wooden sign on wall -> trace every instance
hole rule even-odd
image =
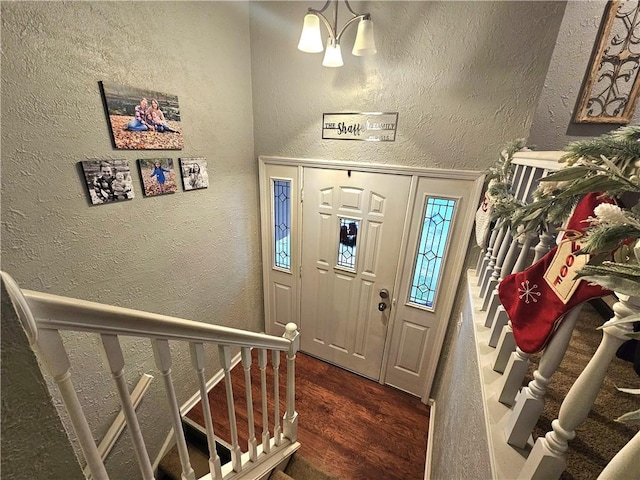
[[[617,0],[608,2],[604,14],[599,34],[598,44],[591,59],[589,68],[574,115],[574,123],[607,123],[628,124],[633,116],[635,104],[640,92],[640,2],[636,0],[624,1]]]
[[[386,113],[377,112],[373,113],[323,113],[322,138],[325,139],[364,141],[389,142],[395,141],[398,113]]]

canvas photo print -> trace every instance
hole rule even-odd
[[[181,132],[180,117],[180,110],[177,96],[175,95],[104,82],[99,82],[115,149],[164,149],[179,150],[183,148],[183,136]]]
[[[175,193],[177,191],[176,176],[172,158],[155,158],[153,159],[140,159],[138,160],[145,196],[155,196]]]
[[[208,188],[209,184],[206,158],[180,158],[180,162],[183,185],[185,191]]]
[[[134,199],[134,193],[129,164],[128,160],[88,160],[81,162],[82,167],[91,202],[94,205],[120,201]]]

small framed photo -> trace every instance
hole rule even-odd
[[[183,185],[185,191],[208,188],[209,184],[207,165],[207,162],[205,158],[180,158],[180,162]]]
[[[155,196],[175,193],[177,191],[176,176],[172,158],[155,158],[153,159],[139,159],[138,162],[145,196]]]
[[[129,164],[128,160],[89,160],[81,162],[82,167],[91,202],[94,205],[121,201],[133,199],[135,195],[133,188]]]

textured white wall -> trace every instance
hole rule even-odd
[[[241,2],[2,2],[2,267],[25,288],[257,331],[263,330],[257,187],[257,163],[253,156],[252,107],[248,4]],[[91,207],[77,162],[90,158],[127,158],[133,167],[137,158],[169,157],[206,156],[210,171],[210,189],[161,197],[143,198],[138,175],[134,175],[135,200]],[[98,86],[100,80],[175,94],[179,97],[185,145],[182,151],[115,151],[112,146]],[[97,338],[84,334],[65,336],[81,401],[99,440],[119,407],[115,388],[102,363]],[[142,429],[152,460],[169,430],[169,417],[159,374],[139,408]],[[126,375],[131,389],[143,373],[157,374],[149,342],[124,339],[123,350],[129,366]],[[180,403],[197,391],[196,379],[189,366],[188,350],[173,345],[176,362],[174,377]],[[139,477],[125,433],[106,464],[113,478],[123,479]]]
[[[493,162],[501,145],[510,140],[527,135],[546,72],[565,4],[561,2],[350,2],[356,11],[370,11],[374,24],[378,54],[371,57],[355,57],[350,55],[356,28],[350,27],[343,39],[344,67],[335,69],[321,67],[322,54],[305,54],[296,49],[307,6],[322,8],[323,2],[310,2],[256,2],[251,5],[251,35],[255,144],[256,154],[319,158],[445,168],[483,169]],[[398,111],[399,115],[397,140],[393,143],[354,142],[321,140],[322,113],[345,111]],[[341,26],[348,19],[342,3],[338,19]]]
[[[592,50],[597,40],[597,35],[606,4],[606,0],[589,0],[568,2],[545,82],[535,114],[528,141],[529,145],[535,145],[537,150],[561,150],[570,142],[585,139],[603,134],[621,126],[613,124],[575,124],[571,122],[581,86],[586,75]],[[640,108],[637,104],[635,113],[630,123],[632,125],[640,125]]]

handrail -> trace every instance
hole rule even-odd
[[[39,329],[66,330],[91,332],[95,333],[145,337],[149,338],[198,342],[211,342],[230,346],[253,347],[284,351],[289,351],[292,342],[288,339],[226,327],[120,307],[28,290],[22,290]]]

